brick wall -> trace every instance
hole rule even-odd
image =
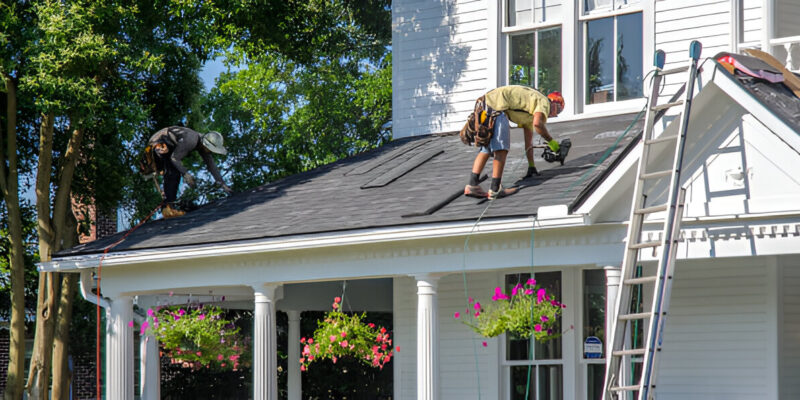
[[[5,389],[6,381],[5,377],[6,377],[9,361],[9,345],[10,341],[9,332],[7,329],[2,329],[0,332],[0,376],[3,380],[0,380],[0,393],[4,393]]]

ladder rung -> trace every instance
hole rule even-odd
[[[658,143],[670,141],[674,140],[678,138],[678,135],[662,135],[657,138],[648,140],[645,140],[645,145],[650,145]]]
[[[662,178],[663,177],[672,175],[673,171],[671,170],[662,170],[664,171],[659,171],[650,173],[646,173],[641,175],[641,179],[645,180],[648,179]]]
[[[631,391],[635,391],[640,390],[640,386],[638,385],[630,385],[626,386],[618,386],[610,387],[609,390],[613,392]]]
[[[678,67],[660,71],[657,73],[660,75],[667,75],[684,72],[688,70],[690,66],[686,66]]]
[[[646,319],[651,317],[651,314],[647,312],[643,313],[639,313],[625,314],[619,316],[618,319],[627,321],[632,320],[639,320]]]
[[[658,111],[671,108],[677,106],[681,105],[683,104],[683,100],[678,100],[678,101],[654,106],[650,108],[653,111]]]
[[[645,242],[639,243],[629,245],[628,248],[631,249],[642,249],[646,248],[657,247],[661,245],[661,241],[649,241]]]
[[[624,284],[635,285],[654,282],[657,280],[657,276],[647,276],[643,277],[639,277],[635,278],[627,279],[624,280]]]
[[[616,357],[632,355],[644,355],[647,351],[643,348],[634,348],[636,349],[618,350],[612,351],[612,355]]]
[[[635,214],[639,214],[641,215],[659,212],[661,211],[665,211],[667,209],[667,205],[663,203],[663,205],[654,206],[638,209],[634,211]]]

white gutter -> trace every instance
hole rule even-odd
[[[585,225],[585,215],[567,215],[549,212],[554,207],[567,207],[565,206],[550,206],[542,209],[550,218],[537,219],[530,217],[520,219],[492,220],[479,223],[469,222],[446,223],[433,225],[367,229],[342,233],[338,232],[220,243],[201,245],[181,246],[110,253],[105,256],[98,254],[62,257],[38,264],[38,271],[43,272],[66,272],[94,268],[98,267],[102,257],[104,267],[110,267],[136,263],[157,262],[178,259],[189,259],[211,257],[222,257],[249,254],[341,246],[346,246],[381,243],[387,242],[464,236],[472,234],[487,234],[507,232],[530,231],[535,219],[537,228],[558,228]]]
[[[98,302],[98,296],[90,291],[91,286],[92,287],[92,270],[81,270],[80,273],[80,292],[83,298],[93,304],[98,305],[103,308],[108,308],[110,304],[107,298],[100,296]]]

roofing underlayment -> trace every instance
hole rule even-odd
[[[141,226],[109,252],[228,242],[305,234],[393,226],[476,220],[486,208],[488,201],[462,196],[477,149],[463,145],[456,133],[410,137],[395,140],[382,147],[310,171],[285,178],[209,204],[178,218],[152,221]],[[642,117],[612,151],[606,153],[634,120],[636,113],[609,117],[550,123],[547,127],[556,139],[570,138],[573,144],[565,165],[547,163],[541,157],[541,149],[535,149],[536,164],[541,176],[521,179],[527,168],[521,129],[512,129],[512,143],[503,178],[504,185],[520,185],[518,194],[495,201],[485,215],[485,219],[504,217],[525,217],[534,215],[540,206],[571,204],[604,172],[641,130]],[[57,257],[99,253],[125,233],[118,234],[59,252]],[[491,159],[484,172],[491,175]],[[489,179],[482,185],[488,189]]]
[[[381,147],[310,171],[285,178],[209,204],[178,218],[151,221],[141,226],[109,252],[114,252],[182,246],[212,244],[320,233],[340,232],[353,230],[475,220],[485,211],[488,201],[462,196],[477,149],[463,145],[456,133],[401,138]],[[581,202],[634,144],[633,140],[640,136],[643,118],[639,118],[624,138],[617,141],[636,118],[637,113],[606,117],[549,123],[549,130],[556,139],[570,138],[573,144],[565,165],[548,164],[541,158],[541,149],[535,150],[536,164],[541,176],[521,179],[527,169],[521,129],[512,129],[512,147],[506,164],[503,182],[505,186],[518,185],[521,189],[517,194],[495,201],[484,215],[483,219],[522,218],[535,215],[540,206],[567,205],[571,209]],[[770,83],[738,74],[735,80],[763,105],[796,131],[800,131],[800,100],[781,84]],[[101,253],[125,233],[121,233],[59,252],[55,258]],[[491,177],[491,161],[483,171]],[[489,181],[482,183],[487,190]]]

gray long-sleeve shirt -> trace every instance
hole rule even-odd
[[[218,184],[223,185],[224,181],[214,161],[210,151],[203,146],[201,142],[201,135],[197,132],[189,128],[176,126],[171,126],[158,131],[150,137],[149,142],[150,146],[160,143],[165,143],[171,151],[167,154],[169,163],[183,175],[188,172],[187,168],[182,164],[182,159],[192,151],[197,150],[203,159],[208,169]]]

